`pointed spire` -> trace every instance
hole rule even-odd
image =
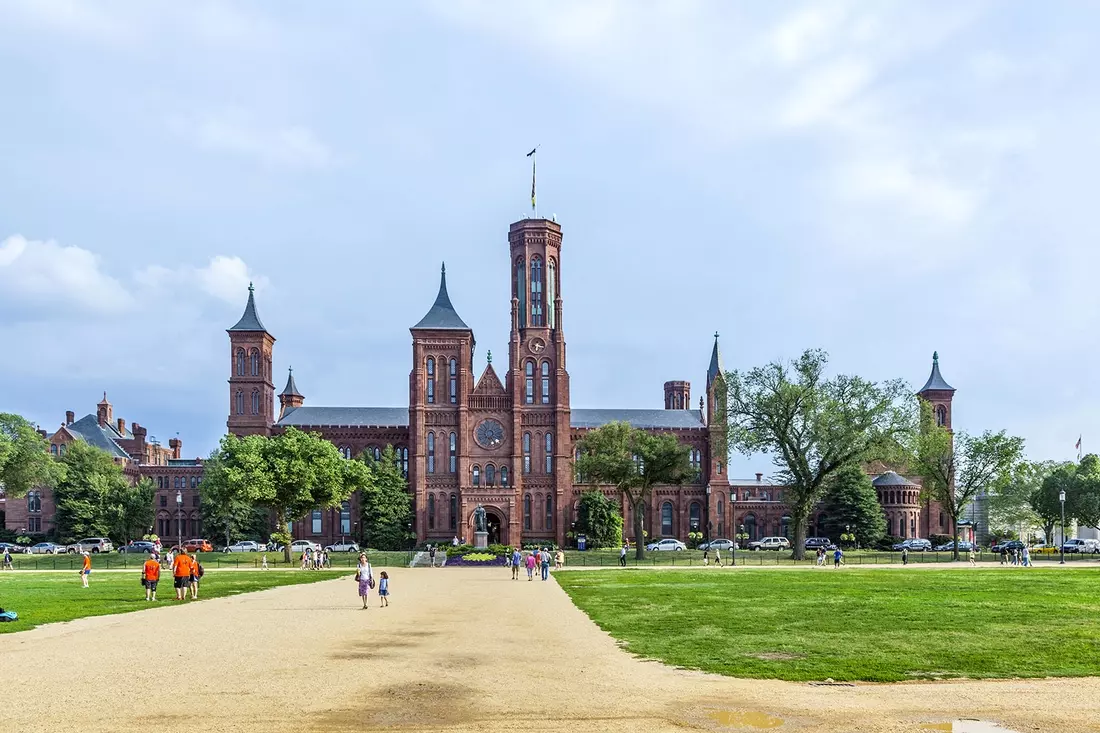
[[[444,262],[441,268],[441,276],[439,289],[436,300],[430,310],[412,329],[419,329],[466,330],[470,330],[455,310],[451,302],[447,290],[445,264]]]
[[[99,403],[100,405],[109,404],[106,391],[104,391],[103,394],[103,398],[101,402]]]
[[[242,316],[238,322],[232,328],[228,329],[229,332],[238,331],[265,331],[267,330],[259,319],[256,308],[254,294],[254,285],[250,282],[248,289],[249,293],[246,307]]]
[[[716,330],[714,337],[715,339],[710,362],[707,374],[707,387],[711,385],[715,378],[724,375],[724,367],[719,348],[719,334]]]
[[[280,394],[282,396],[289,396],[304,397],[298,390],[293,375],[293,370],[291,366],[288,369],[289,376],[285,388]]]
[[[945,391],[956,392],[955,388],[951,387],[943,378],[940,372],[938,360],[938,351],[934,351],[932,369],[928,380],[918,393],[921,394],[927,391]]]
[[[487,350],[487,363],[490,364],[492,363],[492,355],[491,350]]]

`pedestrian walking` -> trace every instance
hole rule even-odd
[[[172,565],[174,586],[176,594],[176,600],[181,601],[185,600],[185,595],[190,583],[191,567],[191,563],[185,548],[181,548],[179,552],[175,557]]]
[[[156,592],[161,570],[159,561],[155,555],[151,555],[145,562],[143,566],[142,577],[142,583],[145,588],[146,596],[146,601],[156,601]]]
[[[968,553],[968,560],[971,566],[975,566],[976,564],[975,552],[972,546]]]
[[[841,548],[837,547],[837,548],[834,552],[834,569],[838,569],[841,565],[843,560],[843,552]]]
[[[91,560],[90,555],[87,551],[83,551],[82,568],[80,572],[83,586],[85,588],[89,587],[89,576],[91,572]]]
[[[192,600],[198,599],[199,587],[199,582],[204,573],[204,569],[198,558],[198,552],[192,557],[191,566],[190,587]]]
[[[619,565],[622,567],[626,567],[627,563],[626,564],[627,546],[625,542],[620,551],[619,560]]]
[[[720,551],[716,546],[714,554],[714,563],[715,567],[722,567],[722,561]]]
[[[389,585],[389,577],[387,571],[381,571],[378,583],[378,594],[380,598],[380,607],[388,607]]]
[[[11,556],[9,548],[5,547],[3,557],[3,569],[8,570],[14,570]]]
[[[826,559],[826,549],[823,547],[819,547],[817,551],[817,565],[823,567],[825,563]]]
[[[362,601],[362,607],[364,610],[368,609],[368,602],[369,590],[373,587],[374,583],[371,566],[365,553],[360,553],[355,578],[358,584],[358,593]]]
[[[269,570],[267,554],[266,553],[262,555],[262,559],[261,570]]]
[[[522,555],[520,549],[517,547],[512,550],[511,559],[510,557],[511,573],[512,579],[515,580],[519,578],[519,572],[522,559]]]
[[[1011,564],[1016,567],[1019,563],[1019,551],[1013,548],[1011,555]]]
[[[536,563],[534,552],[526,554],[525,563],[529,582],[533,580],[533,575]]]
[[[908,548],[902,548],[901,557],[903,566],[908,564]]]
[[[560,570],[563,568],[565,559],[564,553],[560,548],[555,555],[555,570]]]
[[[1007,554],[1007,550],[1004,548],[1000,548],[999,555],[1000,565],[1004,566],[1006,564]]]
[[[544,548],[539,551],[539,556],[541,572],[541,579],[544,581],[548,580],[550,560],[550,553]]]
[[[434,545],[429,545],[429,553],[430,563],[433,568],[436,567],[436,561],[435,563],[436,555],[436,549]]]
[[[1031,567],[1030,552],[1028,547],[1024,547],[1022,551],[1022,563],[1024,567]]]

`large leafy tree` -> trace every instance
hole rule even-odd
[[[367,453],[361,454],[360,459],[368,470],[370,480],[365,483],[360,492],[361,523],[364,542],[374,549],[391,550],[406,549],[415,538],[410,529],[412,518],[412,501],[407,480],[402,473],[395,451],[392,446],[387,446],[377,461]]]
[[[1072,514],[1083,526],[1092,527],[1100,526],[1100,457],[1094,454],[1087,454],[1080,462],[1077,469],[1072,492],[1067,498],[1069,504],[1072,508]]]
[[[857,541],[864,547],[873,545],[885,535],[886,529],[885,519],[874,488],[869,478],[857,464],[850,464],[837,471],[830,481],[823,501],[824,529],[826,535],[838,542],[842,534],[854,534]]]
[[[227,545],[238,539],[245,537],[263,538],[271,533],[270,510],[249,501],[231,486],[226,468],[226,461],[222,460],[220,450],[214,452],[203,464],[203,480],[199,486],[204,526],[212,535],[223,536]],[[232,447],[239,452],[245,449],[243,442],[239,441]]]
[[[598,490],[588,490],[581,494],[578,503],[576,532],[586,535],[586,544],[593,548],[616,547],[622,543],[623,521],[618,505]]]
[[[794,558],[804,557],[807,521],[815,505],[821,500],[834,476],[845,466],[877,460],[896,461],[915,427],[916,415],[908,386],[900,379],[878,384],[856,376],[842,375],[826,378],[827,353],[820,350],[808,350],[792,363],[774,362],[743,373],[736,371],[727,374],[728,393],[727,410],[730,447],[746,454],[770,453],[786,486],[791,505]]]
[[[1053,543],[1055,530],[1062,517],[1062,507],[1059,497],[1060,491],[1065,491],[1068,497],[1072,497],[1075,486],[1077,467],[1073,462],[1062,462],[1054,465],[1050,471],[1043,477],[1041,484],[1029,497],[1029,505],[1036,515],[1043,530],[1045,539],[1048,544]],[[1072,503],[1066,507],[1068,520],[1073,520]]]
[[[611,422],[587,433],[580,442],[580,456],[575,463],[576,471],[594,485],[610,485],[616,487],[628,501],[633,511],[633,530],[636,546],[636,558],[644,559],[644,507],[650,504],[653,488],[658,485],[673,485],[682,483],[694,473],[689,458],[689,448],[672,435],[651,433],[635,428],[624,422]]]
[[[151,479],[144,477],[134,485],[128,481],[114,482],[104,499],[105,518],[108,528],[108,536],[120,543],[124,544],[132,539],[143,537],[151,528],[154,520],[154,511],[155,485]]]
[[[990,519],[991,528],[1009,531],[1013,531],[1022,526],[1033,527],[1041,525],[1041,519],[1032,504],[1032,498],[1042,486],[1043,482],[1060,464],[1054,461],[1023,461],[1018,464],[1009,480],[989,497]]]
[[[286,530],[288,522],[302,518],[314,509],[339,506],[354,490],[366,488],[370,480],[370,471],[362,462],[344,460],[335,446],[318,435],[289,428],[283,433],[273,437],[257,436],[238,437],[230,435],[224,436],[216,458],[224,464],[225,493],[250,504],[269,509],[274,516],[276,530],[271,536],[284,544],[284,558],[290,562],[290,538]]]
[[[1077,464],[1070,462],[1059,464],[1045,477],[1041,485],[1030,497],[1031,506],[1039,517],[1048,543],[1054,536],[1054,531],[1062,519],[1062,504],[1059,497],[1061,492],[1065,491],[1065,518],[1067,522],[1075,520],[1086,526],[1097,526],[1100,522],[1100,457],[1089,453]]]
[[[979,496],[999,492],[1012,481],[1022,457],[1024,442],[1022,438],[1009,436],[1003,431],[995,433],[986,431],[976,437],[965,432],[954,432],[936,423],[929,403],[921,399],[920,407],[921,423],[910,467],[925,479],[923,487],[925,492],[940,503],[951,522],[954,545],[954,559],[959,560],[958,539],[958,523],[966,507]]]
[[[61,461],[65,468],[64,475],[55,488],[56,516],[58,532],[63,539],[70,540],[88,536],[109,536],[113,528],[111,515],[108,510],[110,500],[124,495],[130,485],[123,475],[122,469],[107,452],[81,441],[74,441],[68,447]],[[148,507],[152,510],[152,496]]]
[[[54,487],[63,474],[62,465],[50,457],[48,441],[39,434],[31,423],[19,415],[0,412],[0,485],[9,497],[22,497],[30,490],[39,487]]]

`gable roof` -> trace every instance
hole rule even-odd
[[[97,416],[89,414],[65,427],[67,431],[91,445],[107,452],[116,458],[130,459],[129,455],[115,442],[114,435],[118,435],[117,431],[104,428],[99,425]]]
[[[570,426],[574,428],[596,428],[614,421],[625,422],[636,428],[669,429],[706,428],[701,411],[697,410],[631,409],[572,409],[570,417]]]
[[[459,330],[471,330],[456,312],[449,298],[446,285],[445,262],[441,269],[440,287],[434,304],[426,314],[412,329]]]
[[[474,389],[474,394],[484,394],[489,393],[504,394],[505,390],[503,384],[496,373],[490,361],[487,365],[481,376],[478,380]]]
[[[366,426],[389,427],[407,427],[409,422],[409,409],[402,407],[341,407],[301,406],[286,412],[276,425],[281,426]]]
[[[931,373],[927,381],[918,394],[928,391],[948,391],[955,392],[955,388],[951,387],[943,378],[940,373],[938,362],[938,352],[933,352],[933,364]]]
[[[248,289],[249,294],[245,310],[241,318],[234,326],[227,330],[228,332],[245,331],[267,331],[258,316],[255,303],[254,294],[254,287],[251,282]]]

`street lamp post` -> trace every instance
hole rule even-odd
[[[176,499],[177,511],[177,548],[182,548],[182,509],[183,499],[181,491],[177,491]]]
[[[1064,555],[1065,555],[1064,548],[1066,540],[1065,533],[1065,506],[1066,492],[1062,489],[1059,493],[1059,499],[1061,506],[1061,531],[1060,554],[1060,564],[1065,564]]]
[[[705,544],[710,542],[711,525],[710,510],[710,496],[712,492],[711,486],[709,483],[705,486],[707,514],[707,530],[705,534],[704,540]]]
[[[730,492],[729,498],[731,514],[731,526],[736,526],[736,498],[737,494],[736,489],[731,489]],[[731,548],[731,566],[736,566],[736,554],[737,544],[739,540],[739,532],[735,529],[733,544]]]

